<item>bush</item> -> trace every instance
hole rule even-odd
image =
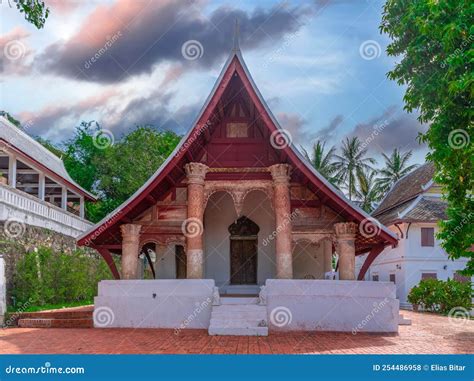
[[[100,280],[113,278],[104,260],[97,255],[91,254],[84,250],[78,249],[71,254],[58,253],[47,247],[41,247],[32,252],[28,253],[17,262],[13,282],[12,295],[15,299],[17,306],[26,304],[40,306],[65,303],[92,302],[97,292],[97,284]]]
[[[448,313],[453,307],[462,307],[468,310],[472,309],[472,291],[470,282],[463,283],[458,281],[448,279],[447,281],[443,281],[435,279],[424,279],[426,280],[421,280],[419,284],[411,289],[407,299],[412,304],[415,306],[420,306],[425,310],[444,313]]]

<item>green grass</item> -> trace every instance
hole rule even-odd
[[[85,301],[71,302],[56,304],[47,304],[39,306],[35,305],[32,305],[22,309],[22,306],[8,306],[7,311],[8,313],[21,312],[34,312],[54,309],[58,309],[70,307],[75,307],[94,304],[92,300],[88,300],[90,301]]]

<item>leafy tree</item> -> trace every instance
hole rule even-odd
[[[401,178],[410,172],[418,166],[416,165],[407,165],[409,160],[412,155],[412,151],[401,153],[396,147],[389,157],[384,152],[382,155],[385,161],[385,166],[379,172],[380,177],[377,182],[382,192],[387,192],[391,187],[394,184]]]
[[[25,14],[25,20],[34,25],[39,29],[43,28],[47,18],[49,15],[49,8],[46,7],[44,2],[39,0],[13,0],[15,3],[17,8],[20,12]]]
[[[362,142],[356,137],[351,138],[346,138],[341,149],[341,155],[335,155],[336,161],[335,165],[336,169],[336,176],[338,183],[344,185],[348,192],[349,200],[356,194],[357,177],[363,173],[363,171],[372,170],[371,164],[375,164],[375,160],[372,158],[366,157],[367,149],[362,147]]]
[[[86,203],[87,218],[94,222],[98,221],[117,207],[132,195],[158,168],[173,150],[181,138],[171,131],[159,131],[151,127],[137,127],[127,135],[115,143],[112,135],[107,131],[102,130],[96,122],[83,122],[76,129],[74,137],[65,143],[63,161],[68,172],[75,181],[87,190],[97,194],[100,199],[95,203]]]
[[[334,176],[336,169],[333,159],[336,151],[335,147],[333,146],[326,151],[325,147],[326,143],[325,141],[318,140],[313,144],[311,157],[306,150],[302,148],[305,158],[310,162],[313,167],[331,183],[336,186],[337,184],[337,180]]]
[[[474,200],[472,196],[474,172],[474,156],[472,112],[473,79],[474,75],[472,60],[474,51],[472,45],[474,38],[474,2],[466,0],[446,0],[440,1],[424,0],[414,1],[388,0],[384,7],[380,31],[389,35],[392,41],[387,48],[387,52],[390,56],[399,57],[399,61],[388,74],[389,78],[406,87],[404,99],[406,111],[418,110],[420,122],[429,124],[428,132],[419,135],[420,140],[427,143],[430,151],[426,158],[434,163],[436,170],[435,181],[443,186],[447,204],[447,219],[440,223],[441,228],[437,238],[442,239],[442,246],[452,258],[468,257],[469,261],[463,273],[468,276],[474,274],[474,257],[471,249],[474,244]]]
[[[357,172],[358,187],[356,191],[356,195],[360,203],[362,209],[369,213],[373,210],[374,204],[380,200],[383,194],[382,190],[379,185],[376,177],[378,172],[374,170],[370,170],[364,171],[365,170]]]
[[[15,118],[9,113],[5,111],[0,111],[0,116],[2,116],[4,117],[10,122],[19,128],[22,128],[21,125],[20,121],[19,121]]]

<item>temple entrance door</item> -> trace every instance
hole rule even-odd
[[[176,245],[175,248],[176,270],[176,279],[186,279],[187,275],[187,265],[186,254],[183,246],[181,245]]]
[[[258,246],[258,238],[259,226],[243,215],[229,227],[230,239],[230,283],[234,285],[257,284],[257,268]]]

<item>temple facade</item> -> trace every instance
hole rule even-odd
[[[229,295],[258,295],[269,280],[293,281],[292,285],[307,285],[310,289],[354,285],[365,274],[355,272],[355,257],[367,253],[369,258],[377,256],[385,247],[398,245],[394,234],[349,201],[311,166],[292,144],[290,134],[279,125],[258,90],[246,66],[239,48],[235,46],[195,122],[171,155],[152,177],[126,202],[78,239],[78,244],[96,248],[108,263],[117,281],[135,285],[134,290],[154,290],[153,295],[160,295],[160,286],[176,284],[174,290],[194,284],[192,294],[204,283],[212,289],[210,296],[214,305],[220,305],[219,297]],[[113,281],[101,286],[96,304],[112,308],[110,301],[119,296],[112,291]],[[136,300],[112,307],[122,314]],[[121,273],[115,266],[112,254],[121,255]],[[173,326],[148,321],[140,326]],[[269,295],[283,283],[276,282],[268,289]],[[266,303],[266,295],[260,295],[260,303]],[[203,317],[203,326],[210,323]]]

